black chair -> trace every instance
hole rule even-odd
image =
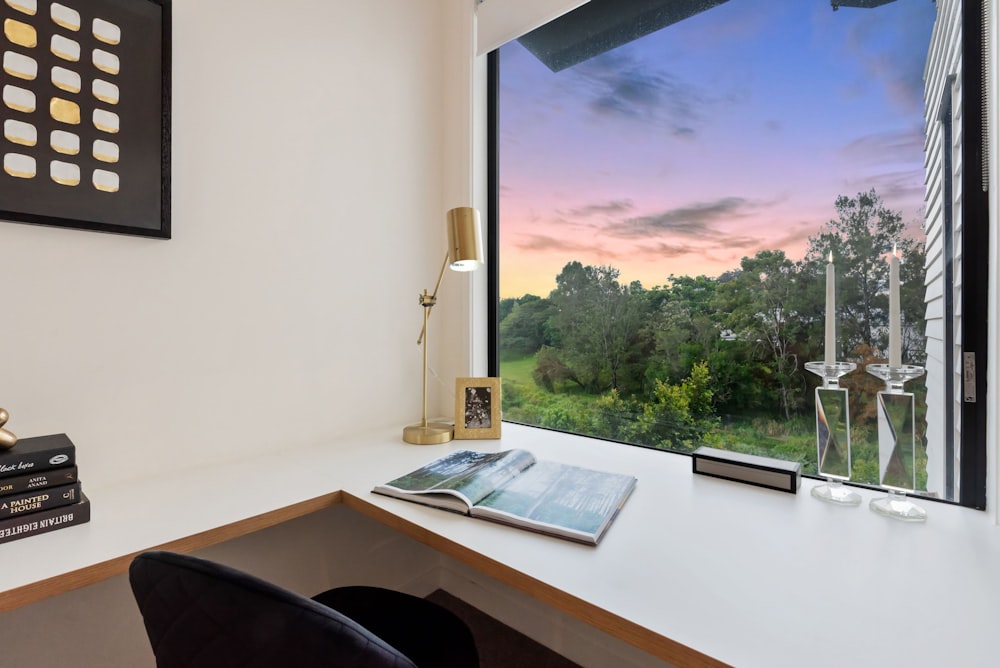
[[[192,556],[152,550],[136,557],[130,565],[129,578],[159,668],[355,668],[477,668],[478,658],[472,635],[465,623],[449,611],[423,599],[387,589],[363,586],[334,588],[310,599],[236,569]]]

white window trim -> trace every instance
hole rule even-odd
[[[590,1],[588,0],[481,0],[477,7],[477,44],[476,53],[480,56],[496,49],[505,43],[521,36]]]

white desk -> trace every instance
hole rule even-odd
[[[0,612],[124,573],[134,554],[153,547],[191,552],[340,502],[675,665],[760,667],[841,665],[980,666],[995,664],[990,643],[1000,602],[1000,532],[985,513],[928,502],[927,524],[907,524],[873,514],[867,507],[868,491],[860,508],[839,508],[811,498],[809,479],[795,495],[693,475],[686,457],[505,424],[501,441],[456,441],[435,447],[402,444],[398,429],[379,431],[328,445],[283,452],[271,457],[87,491],[94,509],[91,523],[1,545]],[[498,450],[523,446],[543,458],[638,475],[639,485],[599,547],[593,548],[372,494],[370,488],[455,449]]]

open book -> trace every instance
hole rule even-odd
[[[553,462],[536,460],[532,454],[524,450],[515,449],[496,453],[484,453],[460,450],[432,462],[406,475],[374,488],[374,492],[593,545],[599,542],[635,486],[637,479],[630,475],[604,472]]]

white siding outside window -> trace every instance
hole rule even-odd
[[[927,490],[944,496],[948,487],[947,472],[951,469],[954,483],[953,499],[958,497],[962,397],[961,332],[961,301],[962,169],[961,10],[961,0],[943,0],[938,2],[939,19],[935,23],[925,71],[925,118],[927,137],[925,147],[926,304],[927,442],[928,473]],[[946,293],[951,290],[952,320],[947,319]],[[951,468],[946,462],[949,442],[954,444]],[[946,285],[947,262],[951,263],[952,286]],[[946,374],[952,375],[951,396],[947,396]],[[947,231],[946,219],[950,213],[951,224],[950,239],[945,238]],[[946,349],[949,329],[953,332],[950,350]],[[950,117],[941,119],[942,108]],[[949,405],[954,418],[948,421]],[[950,145],[945,145],[950,134]]]

